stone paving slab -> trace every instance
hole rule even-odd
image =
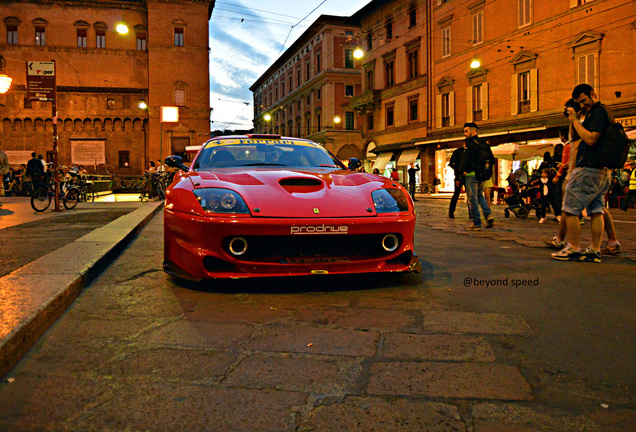
[[[144,343],[152,343],[165,346],[198,347],[222,349],[226,349],[242,345],[248,341],[255,332],[255,328],[249,325],[212,323],[197,321],[180,321],[168,323],[152,330],[141,336],[137,340]]]
[[[141,346],[135,351],[113,359],[102,367],[100,372],[107,375],[116,376],[127,376],[133,378],[143,378],[145,382],[178,381],[203,384],[219,384],[239,355],[233,351],[204,349],[187,349],[171,347],[145,347]],[[189,367],[174,367],[185,364]]]
[[[256,354],[247,357],[241,361],[223,382],[224,386],[248,388],[260,388],[334,395],[345,395],[354,392],[361,373],[361,367],[358,361],[330,358],[323,356],[316,356],[280,354],[271,355],[261,354]]]
[[[493,362],[495,357],[490,345],[481,337],[458,335],[447,335],[443,334],[425,335],[391,333],[386,335],[382,352],[383,357],[407,360],[430,361],[454,361],[477,362]]]
[[[609,432],[609,430],[599,426],[588,416],[578,416],[562,411],[558,407],[534,409],[530,406],[509,403],[487,402],[476,403],[471,408],[471,414],[475,424],[475,432],[551,432],[590,431]]]
[[[116,377],[77,380],[60,377],[43,380],[34,375],[22,375],[21,380],[4,389],[6,403],[0,404],[0,430],[12,430],[18,423],[25,431],[42,430],[98,431],[102,432],[127,431],[166,430],[166,426],[179,424],[180,431],[295,431],[296,411],[305,404],[306,397],[303,393],[186,384],[170,382],[147,382],[142,378],[126,392],[121,391],[122,382]],[[32,398],[33,393],[38,394],[39,398]]]
[[[510,335],[528,335],[532,333],[532,330],[522,317],[515,315],[450,311],[424,311],[423,314],[422,330],[428,332],[457,333],[503,334]]]
[[[370,377],[367,391],[369,395],[416,396],[471,399],[528,400],[532,400],[532,393],[529,385],[517,369],[506,365],[487,363],[451,363],[429,362],[391,362],[393,363],[371,363],[369,373]]]
[[[407,313],[402,311],[383,309],[369,309],[348,307],[350,308],[309,308],[300,310],[293,315],[294,321],[308,322],[320,325],[326,325],[360,329],[391,329],[396,330],[413,324],[414,318]]]
[[[233,303],[211,304],[202,306],[185,317],[186,320],[195,321],[220,322],[229,323],[247,323],[258,324],[279,322],[286,320],[291,313],[290,309],[281,308],[277,308],[262,304],[247,302],[244,303],[238,302]]]
[[[249,350],[314,354],[350,356],[373,356],[377,350],[376,346],[380,336],[376,331],[364,331],[348,329],[333,329],[321,327],[273,325],[265,329],[263,333],[256,335],[244,348]]]
[[[427,432],[466,432],[466,427],[456,406],[447,404],[417,400],[397,399],[385,399],[369,397],[348,397],[344,401],[331,403],[318,406],[311,412],[309,420],[299,428],[299,432],[318,431],[347,431],[410,432],[418,431]]]

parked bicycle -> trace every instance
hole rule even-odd
[[[37,212],[42,212],[49,208],[52,199],[54,199],[55,193],[55,181],[52,175],[48,175],[46,181],[46,185],[38,188],[34,192],[31,198],[31,207]],[[78,187],[74,186],[68,180],[60,183],[60,199],[66,209],[70,210],[74,208],[77,204],[79,202],[81,193]],[[59,175],[63,172],[61,167],[56,170],[59,179]]]
[[[95,196],[96,194],[93,187],[93,182],[87,180],[86,175],[79,174],[77,177],[77,186],[79,189],[81,194],[80,197],[81,201],[86,202],[94,202]]]
[[[141,190],[139,199],[142,201],[153,198],[164,199],[166,189],[170,181],[170,173],[145,173],[143,177],[143,181],[141,185]]]

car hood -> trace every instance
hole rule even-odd
[[[254,217],[322,218],[327,217],[367,217],[376,215],[371,195],[372,191],[385,187],[398,187],[393,181],[381,176],[363,173],[356,173],[345,170],[317,169],[312,170],[292,169],[246,169],[229,168],[210,171],[193,171],[183,176],[189,178],[194,188],[224,188],[234,190],[242,196]]]

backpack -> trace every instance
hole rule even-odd
[[[614,120],[614,118],[604,105],[601,105],[606,112],[609,118],[610,124],[605,133],[605,144],[601,150],[600,158],[604,167],[613,169],[622,168],[625,164],[630,148],[630,141],[626,134],[622,125]]]
[[[477,140],[479,151],[475,168],[475,176],[476,180],[481,182],[487,180],[491,178],[493,174],[494,156],[491,149],[487,143],[481,140]]]

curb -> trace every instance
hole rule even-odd
[[[149,203],[22,267],[0,279],[0,303],[3,307],[0,311],[0,377],[5,376],[29,351],[52,324],[62,315],[78,296],[105,268],[109,266],[162,207],[163,201]]]

